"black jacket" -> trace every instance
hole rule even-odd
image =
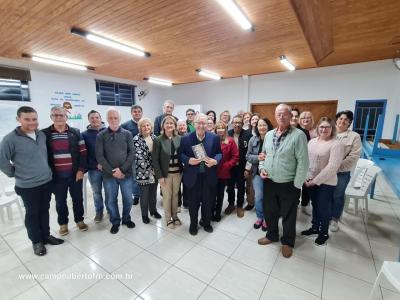
[[[239,143],[238,147],[239,151],[239,168],[244,170],[246,163],[246,157],[249,141],[252,136],[251,132],[247,130],[242,130],[239,135]],[[232,137],[233,139],[234,135],[234,130],[232,129],[228,131],[228,136]]]
[[[79,147],[79,143],[81,136],[79,129],[68,126],[69,150],[71,154],[72,160],[72,171],[74,175],[80,168],[86,171],[87,165],[86,156],[81,158]],[[52,141],[51,136],[53,125],[52,125],[42,130],[42,131],[46,136],[46,144],[47,148],[48,158],[49,165],[53,173],[53,177],[56,175],[54,163],[54,154],[52,146]]]

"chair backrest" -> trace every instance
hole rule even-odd
[[[369,167],[374,165],[374,162],[370,160],[360,158],[358,161],[356,166],[352,174],[349,186],[357,188],[361,187],[362,180],[368,168]]]
[[[364,192],[364,195],[367,195],[370,190],[371,187],[377,176],[381,170],[378,166],[373,165],[369,167],[368,167],[363,177],[360,188],[360,191]]]

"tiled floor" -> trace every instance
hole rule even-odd
[[[107,221],[97,224],[93,224],[93,207],[89,202],[89,231],[81,233],[71,222],[71,231],[62,246],[48,246],[48,254],[42,258],[33,255],[31,246],[21,221],[14,212],[15,220],[0,225],[0,299],[96,299],[224,299],[327,299],[367,299],[383,260],[398,260],[400,240],[400,200],[396,198],[383,178],[379,176],[376,191],[376,200],[370,201],[370,218],[366,224],[361,217],[345,213],[338,233],[332,233],[327,246],[317,247],[312,240],[298,236],[293,258],[286,259],[281,256],[279,244],[259,246],[256,240],[264,235],[261,230],[252,229],[255,212],[246,213],[242,220],[233,215],[226,217],[219,223],[214,224],[214,232],[209,234],[200,229],[197,237],[190,236],[188,232],[189,219],[188,211],[184,210],[180,215],[184,225],[173,230],[166,227],[163,221],[152,220],[148,226],[142,223],[138,206],[133,207],[132,215],[137,227],[131,230],[123,226],[117,236],[109,233],[110,226]],[[400,298],[393,288],[386,281],[374,299],[394,300]],[[297,229],[298,233],[309,226],[310,218],[299,211]],[[51,227],[54,232],[58,229],[53,201],[51,209]],[[35,274],[43,277],[37,278],[20,278],[25,274]]]

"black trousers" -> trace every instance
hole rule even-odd
[[[83,205],[83,199],[82,184],[83,180],[76,181],[73,175],[73,177],[66,179],[55,179],[52,183],[52,192],[54,193],[56,202],[56,209],[58,216],[58,221],[59,225],[68,224],[68,219],[69,213],[67,203],[67,194],[69,190],[73,205],[74,221],[77,222],[83,221],[84,210]]]
[[[277,183],[267,178],[264,182],[264,215],[268,227],[267,238],[272,241],[279,241],[279,230],[278,226],[279,218],[282,217],[283,233],[281,239],[281,244],[294,247],[296,234],[296,224],[298,200],[300,195],[300,190],[293,185],[293,182],[281,183]]]
[[[228,179],[218,179],[218,181],[216,191],[216,201],[214,202],[213,213],[216,216],[220,217],[221,215],[223,203],[224,196],[224,192],[228,182]]]
[[[301,194],[301,206],[308,206],[310,202],[310,197],[309,188],[307,187],[303,184]]]
[[[28,236],[32,243],[44,242],[50,234],[49,219],[49,212],[51,196],[51,192],[50,187],[48,183],[32,188],[22,188],[15,186],[15,190],[18,195],[22,198],[25,208],[25,225],[27,230]]]
[[[228,201],[230,205],[234,205],[235,203],[235,184],[236,186],[238,191],[237,192],[237,207],[243,207],[245,191],[245,187],[244,168],[240,168],[239,166],[236,166],[231,169],[231,177],[228,181]]]
[[[197,177],[196,183],[191,187],[186,187],[187,191],[190,219],[190,228],[197,228],[198,220],[198,212],[201,205],[201,218],[205,226],[209,226],[211,221],[211,215],[215,199],[215,192],[216,188],[208,185],[205,173],[199,173]]]
[[[153,184],[144,185],[140,185],[140,204],[141,212],[142,216],[148,216],[148,212],[153,213],[157,211],[156,207],[157,193],[157,183],[153,183]]]

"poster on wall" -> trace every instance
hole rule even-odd
[[[17,121],[16,120],[16,113],[18,109],[21,105],[16,105],[15,103],[11,104],[4,103],[0,103],[0,109],[2,116],[0,124],[0,143],[4,136],[6,135],[14,129],[19,125]]]
[[[62,106],[67,112],[68,120],[68,124],[73,127],[79,128],[79,129],[83,130],[84,125],[83,116],[85,105],[85,100],[80,93],[67,91],[55,91],[51,97],[50,102],[51,107],[56,106]]]

